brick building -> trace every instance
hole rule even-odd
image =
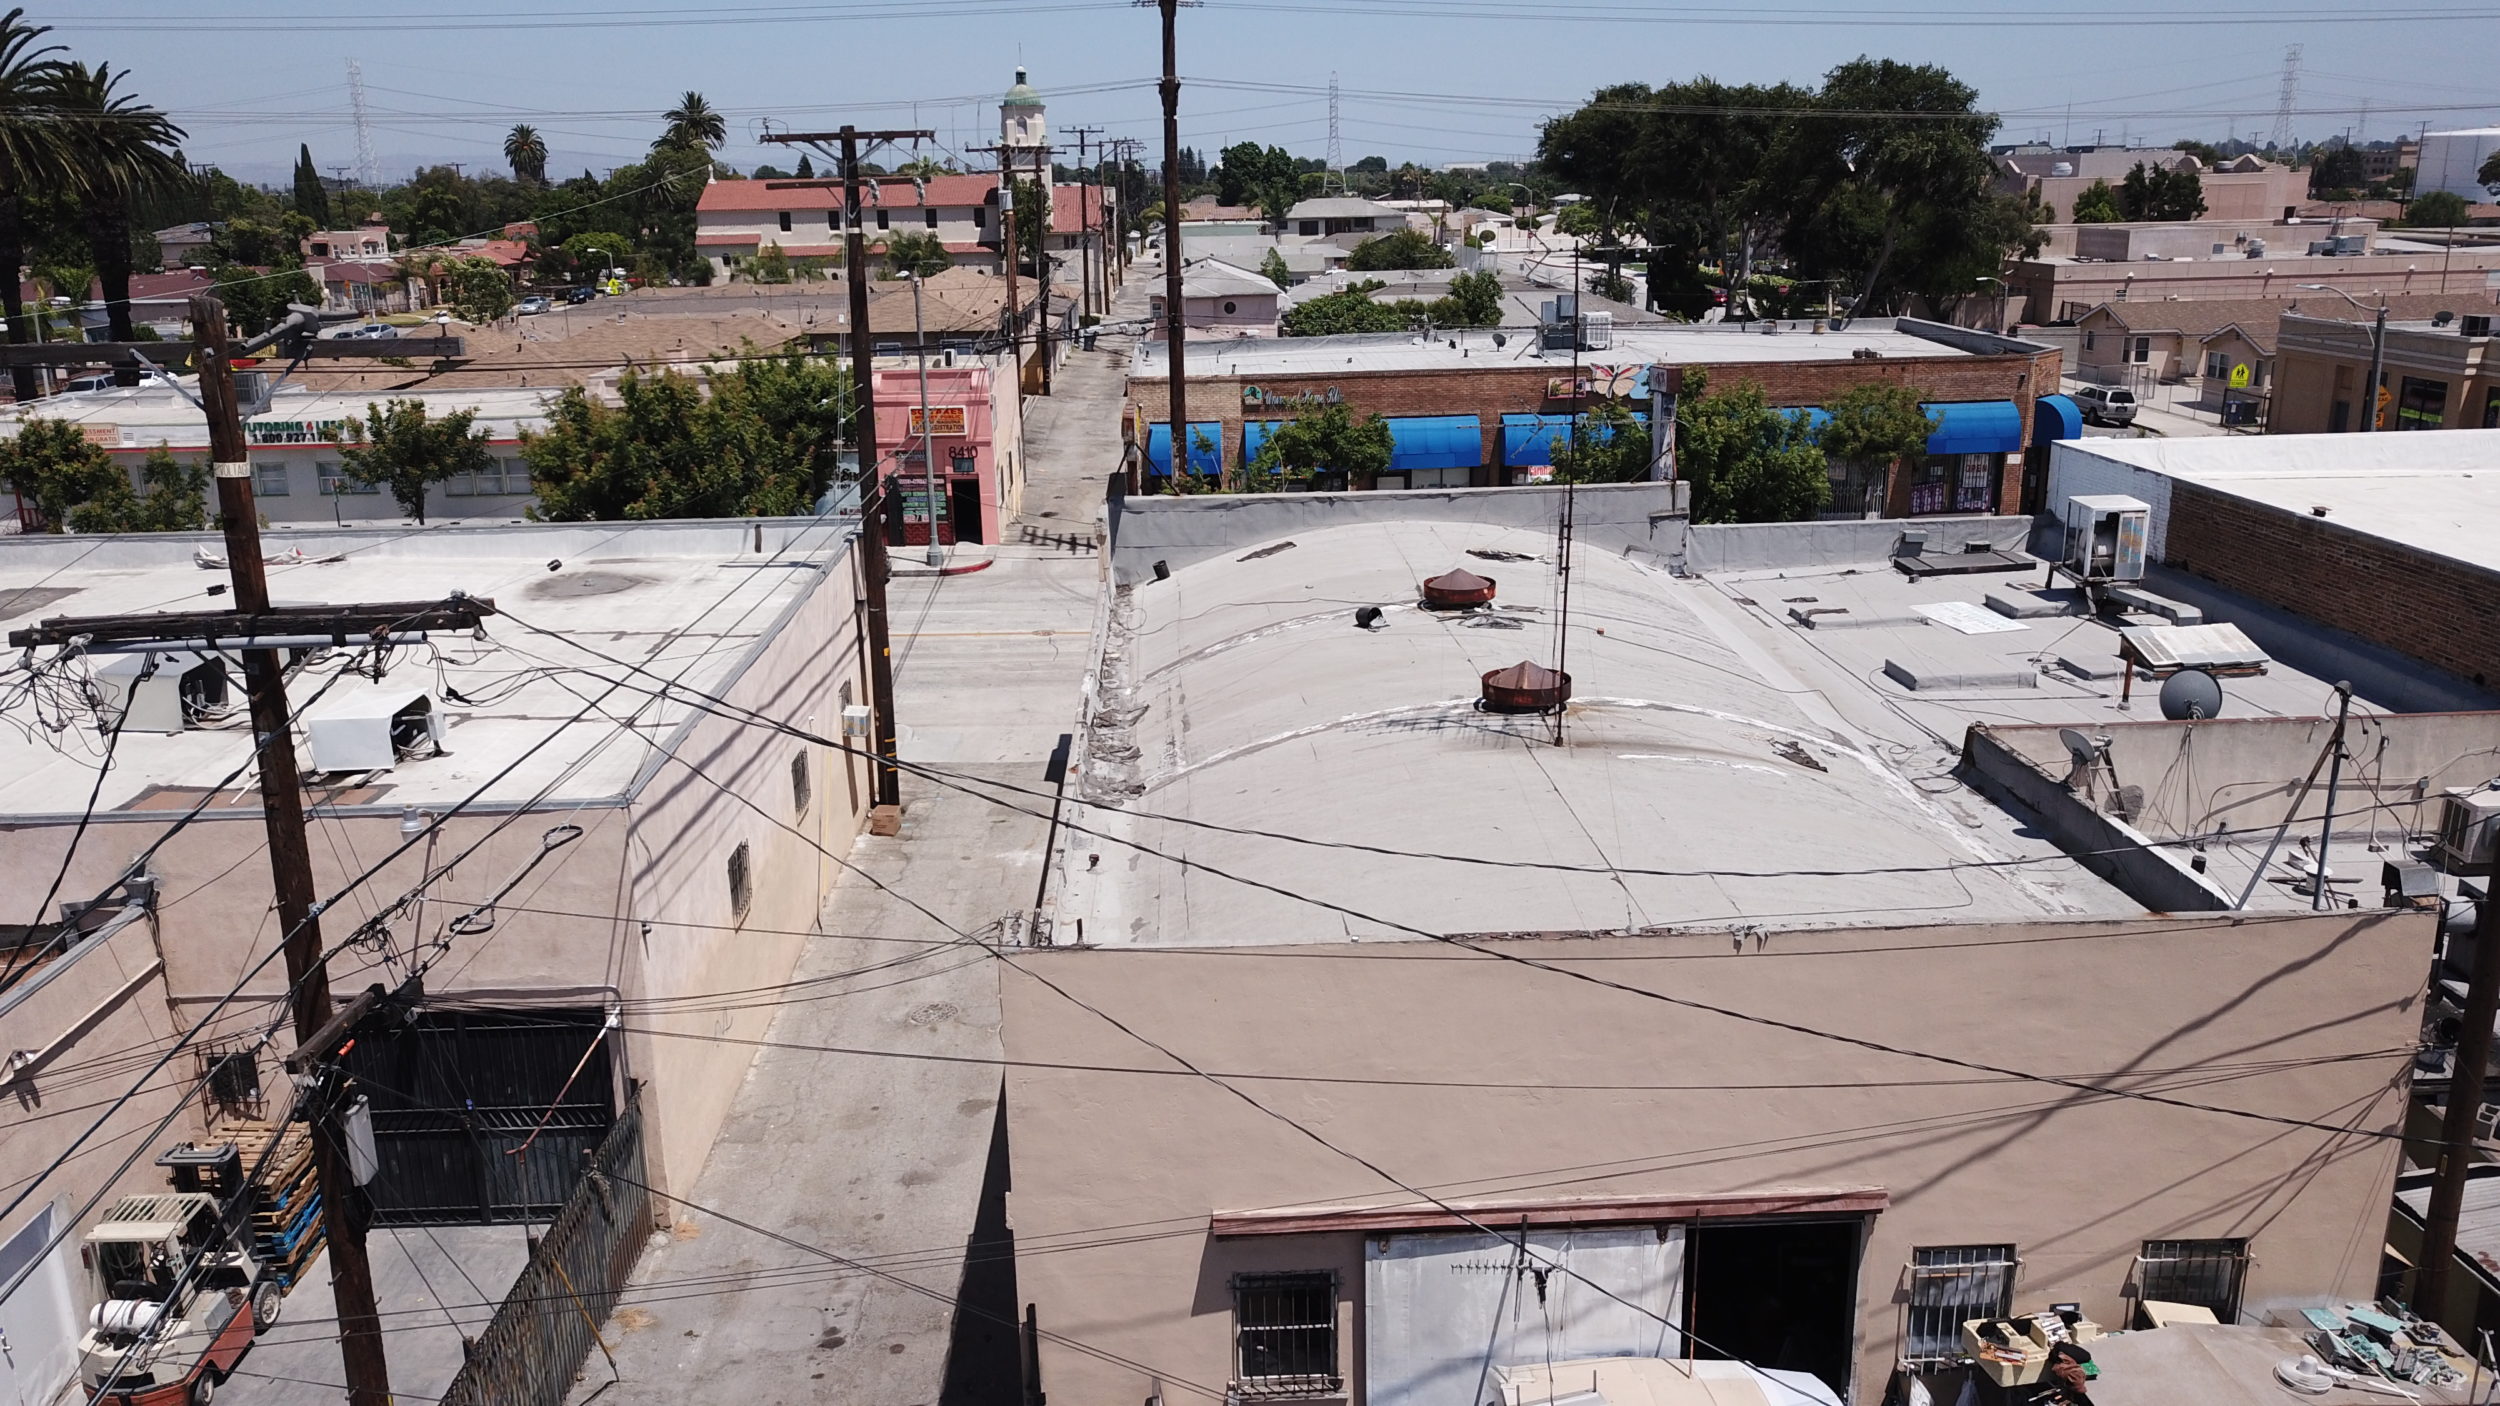
[[[2500,684],[2500,533],[2500,477],[2489,470],[2500,450],[2500,430],[2455,430],[2403,435],[2213,438],[2178,441],[2093,439],[2055,445],[2047,484],[2050,508],[2077,494],[2123,493],[2150,505],[2147,558],[2413,658],[2481,688]]]
[[[1851,385],[1888,381],[1912,388],[1942,423],[1924,455],[1900,465],[1880,484],[1836,481],[1832,517],[2018,510],[2024,498],[2021,467],[2033,443],[2075,432],[2071,406],[2057,396],[2062,354],[2052,346],[1905,318],[1817,331],[1805,323],[1616,327],[1602,350],[1545,349],[1538,329],[1245,340],[1190,348],[1186,450],[1191,471],[1207,474],[1248,462],[1273,430],[1303,408],[1333,404],[1388,418],[1397,441],[1391,469],[1366,484],[1321,475],[1319,487],[1390,488],[1509,485],[1550,477],[1553,443],[1596,403],[1610,400],[1647,415],[1652,366],[1702,369],[1712,386],[1757,383],[1773,405],[1811,411]],[[1140,353],[1130,372],[1135,418],[1145,425],[1147,475],[1169,474],[1168,373],[1160,346]],[[2035,413],[2044,394],[2056,407],[2044,416]]]

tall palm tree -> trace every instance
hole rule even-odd
[[[726,120],[701,94],[690,90],[682,94],[679,105],[663,114],[664,132],[654,144],[654,149],[667,148],[708,151],[717,148],[726,140]]]
[[[186,134],[162,112],[119,90],[127,73],[115,73],[105,64],[71,63],[61,81],[64,126],[77,154],[81,222],[102,291],[112,341],[131,341],[134,331],[130,300],[133,211],[149,197],[179,185],[189,174],[178,147]],[[138,385],[136,366],[116,370],[118,384]]]
[[[33,340],[33,328],[21,300],[18,273],[25,262],[27,239],[25,193],[30,189],[61,188],[74,165],[58,115],[65,64],[51,55],[61,52],[60,46],[39,44],[49,27],[26,24],[22,7],[0,16],[0,315],[5,315],[8,342],[19,345]],[[33,367],[12,368],[13,389],[18,402],[32,401],[38,390]]]
[[[527,185],[542,186],[546,183],[545,170],[548,153],[545,142],[535,128],[525,123],[513,127],[503,142],[503,150],[517,180]]]

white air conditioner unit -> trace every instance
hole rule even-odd
[[[850,738],[868,738],[871,734],[871,711],[868,706],[854,704],[843,708],[841,714],[841,735]]]
[[[2451,874],[2484,874],[2493,872],[2495,861],[2495,839],[2500,837],[2500,789],[2486,788],[2451,788],[2444,793],[2440,814],[2438,856],[2441,867]]]
[[[324,772],[348,772],[390,769],[413,754],[440,752],[446,728],[445,718],[432,697],[421,690],[383,690],[354,695],[331,704],[316,714],[307,714],[304,723],[310,747],[312,770]]]
[[[120,731],[174,734],[201,722],[204,716],[244,707],[239,663],[221,654],[173,651],[101,656],[92,669],[101,697],[100,711],[109,724],[118,714]]]
[[[2141,580],[2145,573],[2146,541],[2149,506],[2141,500],[2123,495],[2077,495],[2065,504],[2066,549],[2062,565],[2080,580],[2092,584]]]

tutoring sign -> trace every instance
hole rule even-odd
[[[933,437],[965,437],[968,433],[968,419],[967,408],[963,406],[926,406],[925,415],[922,407],[915,406],[910,408],[908,433],[916,436]]]

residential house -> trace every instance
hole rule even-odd
[[[1270,337],[1276,335],[1282,288],[1260,273],[1212,258],[1188,258],[1184,247],[1182,323],[1185,335],[1192,340],[1207,338]],[[1159,293],[1152,296],[1147,340],[1160,341],[1169,333],[1165,298]]]
[[[1284,234],[1298,239],[1329,238],[1342,235],[1369,236],[1412,227],[1407,211],[1356,196],[1311,197],[1298,202],[1289,211],[1283,227]]]
[[[2274,385],[2278,323],[2288,314],[2367,322],[2371,315],[2330,294],[2298,293],[2290,299],[2240,298],[2133,300],[2102,304],[2075,321],[2079,332],[2074,374],[2080,379],[2111,385],[2194,384],[2199,404],[2220,405],[2231,388],[2264,398]],[[2395,318],[2426,318],[2461,301],[2446,294],[2411,294],[2388,299]],[[2234,385],[2235,369],[2247,367]]]
[[[322,286],[324,308],[331,310],[349,310],[371,314],[411,312],[421,305],[418,290],[425,285],[397,261],[364,259],[308,260],[305,271]]]
[[[317,231],[304,237],[299,244],[299,253],[307,260],[387,260],[393,252],[390,227],[377,217],[353,229]]]
[[[156,231],[154,237],[158,247],[160,266],[168,270],[207,261],[207,251],[215,236],[217,225],[209,222],[191,222]]]

